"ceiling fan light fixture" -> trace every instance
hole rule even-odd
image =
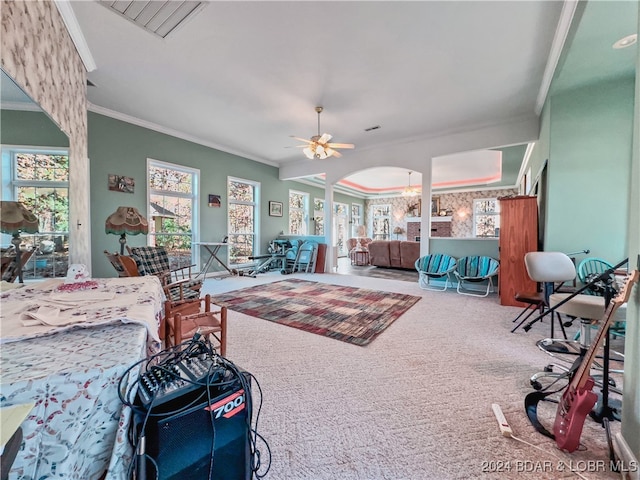
[[[318,115],[318,131],[317,135],[312,136],[310,140],[303,139],[296,137],[292,137],[308,143],[303,150],[305,156],[310,159],[325,159],[334,156],[338,159],[342,155],[335,149],[342,148],[354,148],[354,144],[329,143],[332,137],[333,136],[327,133],[320,134],[320,114],[324,108],[319,106],[315,109]]]
[[[315,153],[311,146],[309,146],[305,148],[304,147],[303,152],[307,158],[312,159],[315,157]]]

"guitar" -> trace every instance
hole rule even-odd
[[[605,312],[597,335],[573,376],[559,403],[554,424],[553,431],[558,448],[568,452],[573,452],[578,448],[584,421],[596,403],[598,395],[592,391],[595,381],[589,376],[590,368],[597,351],[603,342],[615,312],[621,305],[628,301],[634,283],[638,282],[639,274],[638,270],[633,270],[627,277],[624,285],[618,293],[610,302]]]

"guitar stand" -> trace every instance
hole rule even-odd
[[[604,422],[614,420],[621,421],[621,409],[622,405],[619,400],[613,400],[609,398],[609,390],[610,374],[609,370],[610,364],[610,328],[608,330],[604,340],[603,349],[603,371],[602,390],[599,399],[594,408],[590,413],[591,418],[605,426]],[[605,298],[605,305],[608,305],[611,298],[608,294]]]

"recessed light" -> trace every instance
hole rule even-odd
[[[616,49],[620,49],[628,47],[637,43],[637,34],[633,34],[622,38],[616,42],[614,43],[612,48]]]

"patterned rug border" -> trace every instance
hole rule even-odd
[[[366,346],[408,310],[418,302],[422,297],[398,293],[291,278],[266,284],[248,287],[212,296],[212,301],[229,309],[244,314],[360,346]]]

